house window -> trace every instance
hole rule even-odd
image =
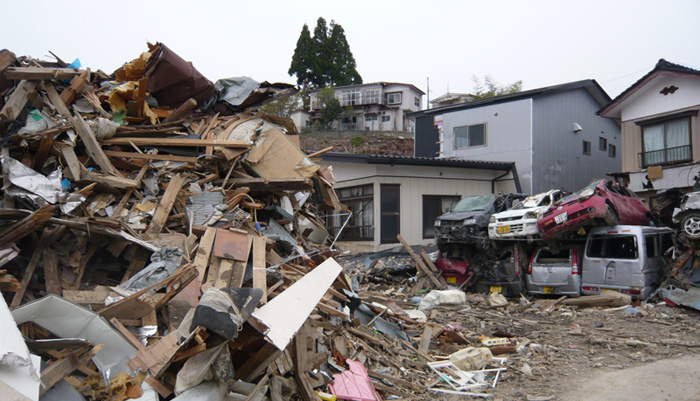
[[[369,114],[365,115],[365,120],[366,122],[370,122],[377,121],[377,115],[375,114]]]
[[[414,103],[416,107],[420,107],[420,99],[419,97],[415,97]]]
[[[608,150],[607,149],[607,139],[603,137],[599,137],[599,150],[604,151]]]
[[[666,164],[689,161],[692,159],[692,154],[690,142],[690,117],[684,117],[642,126],[642,139],[643,145],[642,162],[643,168],[652,165]]]
[[[364,104],[374,104],[379,103],[379,92],[376,90],[369,90],[364,92]]]
[[[608,155],[609,157],[614,158],[616,157],[616,146],[611,144],[610,144],[608,148]]]
[[[402,94],[401,92],[398,92],[394,93],[386,93],[385,96],[385,103],[388,105],[392,105],[401,104],[402,102]]]
[[[473,125],[456,127],[454,128],[455,148],[464,148],[482,146],[486,144],[486,123]]]
[[[423,223],[423,239],[435,238],[435,226],[434,226],[436,218],[441,215],[452,210],[452,209],[461,198],[457,196],[427,195],[423,195],[423,203],[422,207],[423,211],[422,217]]]
[[[341,203],[345,204],[352,212],[352,216],[343,230],[339,240],[344,241],[366,241],[374,239],[374,206],[373,185],[368,185],[337,189],[336,192]],[[346,217],[333,214],[327,214],[325,219],[327,229],[334,238],[342,227]]]
[[[357,105],[361,103],[361,97],[360,90],[354,89],[356,90],[348,90],[343,92],[342,105],[344,106],[353,105]]]
[[[389,115],[383,115],[381,120],[383,123],[386,122],[390,122],[391,120],[391,116]]]
[[[591,142],[589,141],[584,140],[582,141],[583,145],[583,149],[582,153],[586,155],[591,155]]]

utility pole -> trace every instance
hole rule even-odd
[[[426,109],[427,111],[430,107],[430,98],[429,81],[429,77],[427,77],[427,91],[426,89],[427,99]]]

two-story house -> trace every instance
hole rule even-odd
[[[515,162],[523,192],[532,194],[554,189],[575,191],[583,187],[593,179],[621,169],[621,160],[618,151],[620,144],[620,127],[615,121],[601,117],[595,113],[611,99],[594,79],[574,82],[494,97],[462,104],[426,110],[412,114],[416,117],[415,157],[432,157],[452,159]]]
[[[406,115],[422,109],[422,98],[425,93],[412,84],[390,82],[378,82],[358,85],[334,87],[334,93],[343,108],[352,108],[352,114],[341,116],[335,128],[345,131],[352,130],[371,131],[414,132],[414,119]],[[319,99],[320,89],[309,91],[310,103],[310,120],[312,121],[324,106]]]
[[[622,159],[621,173],[630,188],[645,198],[651,198],[657,191],[675,187],[688,188],[693,186],[696,177],[700,178],[700,122],[698,116],[700,109],[700,71],[660,59],[654,68],[600,110],[598,115],[621,122],[622,147],[620,152]]]

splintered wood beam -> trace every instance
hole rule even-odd
[[[443,286],[442,284],[414,251],[402,237],[400,234],[397,237],[397,238],[415,261],[417,266],[432,282],[437,288],[442,288]]]
[[[183,185],[186,178],[178,174],[170,181],[161,201],[152,218],[150,227],[147,229],[147,233],[152,234],[157,234],[161,232],[164,226]]]
[[[54,206],[47,205],[32,213],[21,220],[13,224],[8,224],[4,226],[4,229],[0,235],[0,245],[1,245],[18,241],[36,230],[53,217]]]
[[[29,99],[30,94],[36,90],[37,83],[32,81],[21,81],[10,96],[10,97],[0,112],[0,116],[4,116],[8,119],[16,119],[23,111]]]
[[[11,303],[10,308],[13,309],[20,306],[22,299],[37,266],[43,254],[43,250],[45,249],[54,230],[47,227],[43,232],[28,264],[20,284],[20,289],[15,294]]]
[[[111,174],[122,177],[118,170],[114,167],[102,149],[100,145],[85,121],[78,111],[74,109],[75,113],[75,117],[70,118],[70,120],[83,142],[88,154],[100,167],[104,173]]]
[[[108,156],[135,159],[155,161],[171,161],[176,162],[195,163],[199,160],[195,157],[191,157],[174,155],[156,154],[138,153],[132,152],[112,151],[108,151],[108,150],[103,152]]]
[[[124,137],[102,140],[101,145],[129,145],[132,143],[138,146],[163,146],[186,147],[194,147],[217,146],[232,148],[247,148],[251,145],[246,141],[223,140],[211,139],[164,138],[163,138]]]
[[[253,282],[253,287],[261,289],[263,292],[263,296],[260,302],[262,304],[267,303],[267,276],[266,263],[265,240],[263,237],[253,237],[252,256]]]
[[[86,86],[88,77],[88,71],[83,71],[80,75],[76,76],[71,80],[70,85],[63,90],[60,95],[61,98],[66,105],[70,105],[74,101],[76,97],[83,89]]]
[[[182,104],[169,115],[164,121],[166,123],[179,120],[186,115],[197,106],[197,102],[194,98],[190,98]]]
[[[198,270],[200,283],[204,283],[207,269],[209,265],[209,261],[216,234],[217,229],[213,227],[208,227],[200,240],[198,250],[197,248],[195,259],[193,263]]]
[[[58,269],[59,267],[58,253],[54,250],[49,248],[45,248],[43,254],[44,274],[47,293],[50,293],[62,296],[62,292],[61,281]]]
[[[76,76],[80,75],[83,71],[78,69],[58,68],[34,67],[7,67],[3,73],[7,79],[16,80],[35,80],[39,81],[44,80],[69,80]]]

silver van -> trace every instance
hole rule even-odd
[[[555,251],[545,247],[537,248],[532,255],[526,276],[527,291],[531,294],[567,295],[573,297],[578,297],[581,293],[581,263],[583,255],[583,245],[577,246],[563,246],[559,249]]]
[[[614,291],[628,294],[634,299],[646,299],[664,278],[664,271],[667,265],[662,253],[671,246],[672,229],[641,226],[618,225],[611,227],[598,227],[591,229],[586,245],[582,266],[582,293],[587,295],[603,293],[607,291]]]

